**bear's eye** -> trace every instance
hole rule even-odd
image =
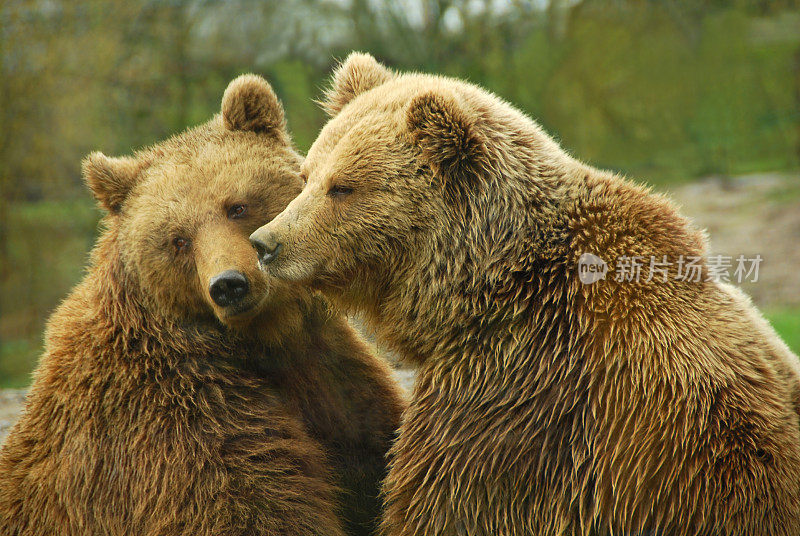
[[[173,239],[173,244],[177,251],[182,251],[189,247],[189,240],[181,237],[177,237]]]
[[[233,219],[241,218],[245,215],[247,210],[247,206],[243,204],[232,205],[228,210],[228,218]]]
[[[337,185],[333,185],[329,190],[327,194],[330,197],[336,198],[343,197],[352,193],[353,192],[353,188],[345,186]]]

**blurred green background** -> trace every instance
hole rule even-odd
[[[226,83],[242,72],[259,72],[271,82],[284,103],[295,142],[306,151],[325,119],[315,103],[335,61],[355,49],[368,51],[393,68],[449,74],[481,84],[530,113],[573,154],[600,167],[612,168],[671,193],[691,216],[711,231],[713,249],[731,254],[758,252],[765,258],[761,280],[746,287],[795,351],[800,350],[800,261],[797,250],[800,229],[800,1],[654,1],[372,0],[288,1],[124,0],[85,2],[63,0],[3,0],[0,9],[0,387],[26,385],[40,352],[45,319],[81,275],[101,216],[80,180],[80,159],[91,150],[121,155],[204,121],[217,111]]]

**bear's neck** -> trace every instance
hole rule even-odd
[[[409,261],[391,274],[385,274],[386,282],[377,286],[385,290],[371,299],[371,305],[358,307],[367,311],[368,321],[381,339],[406,358],[417,363],[446,363],[472,356],[476,359],[490,359],[504,354],[504,348],[524,337],[546,339],[547,335],[538,331],[551,327],[544,321],[565,308],[570,286],[568,275],[568,226],[563,205],[572,201],[576,195],[575,169],[552,169],[542,178],[542,171],[521,170],[517,177],[502,177],[504,181],[515,183],[513,188],[494,187],[475,193],[466,210],[444,210],[450,219],[431,234],[429,247],[421,248],[428,256],[406,255]]]

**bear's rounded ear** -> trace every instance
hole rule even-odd
[[[369,54],[357,52],[351,52],[347,58],[335,70],[331,78],[331,86],[325,93],[324,100],[320,103],[330,118],[337,115],[344,107],[348,103],[360,94],[390,81],[395,75],[387,68],[381,64]]]
[[[435,92],[427,92],[413,98],[407,108],[406,118],[412,141],[421,149],[423,157],[435,175],[446,178],[473,173],[478,173],[488,160],[487,145],[472,117],[458,101],[456,95],[446,95]]]
[[[261,132],[285,129],[285,121],[283,108],[269,83],[260,76],[252,74],[246,74],[238,77],[229,84],[222,99],[221,112],[225,127],[229,130],[235,130]]]
[[[123,203],[134,185],[142,166],[140,161],[131,157],[109,157],[100,152],[93,152],[82,161],[82,172],[84,179],[101,206],[111,213],[115,214],[119,212]]]

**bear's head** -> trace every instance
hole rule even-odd
[[[107,210],[105,235],[100,244],[111,244],[118,268],[114,276],[122,279],[124,286],[135,289],[148,310],[180,322],[217,319],[227,326],[242,326],[292,293],[284,285],[271,279],[257,268],[257,257],[247,238],[256,228],[275,217],[303,188],[299,173],[301,158],[293,148],[286,126],[282,106],[268,83],[256,75],[243,75],[231,82],[224,94],[221,113],[206,123],[128,157],[110,157],[92,152],[83,162],[83,176],[103,209]]]
[[[260,252],[261,264],[274,276],[308,283],[339,298],[346,291],[351,299],[368,300],[361,306],[379,306],[379,292],[396,294],[405,291],[396,284],[407,285],[396,278],[409,274],[409,263],[416,263],[417,276],[424,272],[427,278],[447,278],[454,263],[485,262],[493,236],[480,236],[463,248],[455,243],[475,230],[474,216],[491,195],[489,181],[498,180],[510,158],[498,153],[504,149],[491,138],[502,136],[497,122],[524,121],[521,115],[495,97],[474,86],[451,79],[431,75],[394,73],[366,54],[354,53],[336,71],[324,105],[331,117],[310,150],[301,168],[306,184],[303,191],[283,213],[250,237]],[[415,286],[424,279],[415,277]]]

